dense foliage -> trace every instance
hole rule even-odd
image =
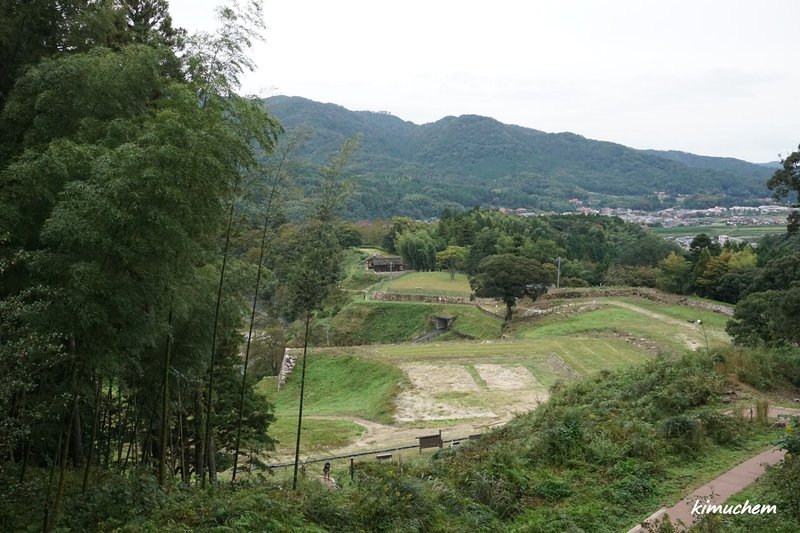
[[[0,12],[3,28],[0,132],[0,323],[0,421],[3,470],[13,471],[21,484],[49,469],[49,479],[36,501],[40,527],[49,531],[58,519],[66,490],[88,490],[98,470],[124,472],[143,466],[163,483],[168,470],[183,479],[214,480],[217,470],[229,468],[235,446],[251,454],[271,447],[265,431],[272,418],[269,405],[255,394],[252,380],[242,380],[238,353],[245,298],[255,273],[252,264],[229,253],[228,240],[235,213],[245,201],[243,181],[262,170],[260,159],[272,151],[282,128],[259,105],[236,95],[239,75],[251,64],[244,53],[263,26],[259,2],[218,9],[220,28],[216,33],[191,35],[172,29],[165,0],[106,2],[74,0],[66,2],[4,2]]]
[[[558,281],[560,286],[617,285],[656,286],[657,264],[671,253],[681,253],[679,248],[633,224],[626,223],[615,217],[576,215],[563,215],[524,217],[476,208],[468,211],[445,210],[438,221],[433,223],[416,222],[406,217],[397,217],[387,226],[380,221],[371,224],[387,232],[380,239],[363,223],[356,227],[364,239],[402,256],[408,266],[416,270],[446,269],[452,273],[462,271],[472,276],[478,273],[479,265],[486,257],[504,254],[539,262],[550,275],[531,277],[527,283],[549,283]]]

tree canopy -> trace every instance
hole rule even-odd
[[[467,253],[467,248],[460,246],[449,245],[445,250],[436,253],[436,258],[437,264],[441,267],[445,268],[449,273],[451,279],[454,279],[456,274],[459,269],[463,268],[464,261]]]
[[[782,160],[782,168],[776,171],[768,182],[768,187],[774,191],[775,199],[782,200],[793,196],[794,203],[793,204],[795,208],[800,208],[800,145],[797,150]],[[796,210],[790,213],[787,222],[787,233],[792,234],[797,233],[800,229],[800,211]]]
[[[535,299],[543,292],[543,287],[549,286],[552,282],[552,273],[535,260],[510,254],[499,254],[486,257],[479,263],[476,275],[470,278],[470,284],[476,295],[482,297],[499,298],[507,305],[506,321],[510,320],[517,300],[525,295]]]
[[[233,453],[233,437],[226,405],[244,405],[244,441],[250,451],[261,451],[271,446],[265,430],[271,419],[268,404],[254,402],[253,379],[242,390],[206,389],[212,332],[218,325],[216,374],[223,383],[239,383],[238,356],[245,289],[255,268],[236,257],[228,262],[217,318],[214,311],[224,261],[219,249],[225,221],[244,200],[242,183],[271,151],[282,128],[258,103],[237,95],[239,77],[250,65],[246,50],[262,26],[257,1],[247,9],[221,8],[218,32],[187,37],[172,27],[165,0],[128,0],[121,2],[71,0],[64,2],[5,2],[0,9],[0,21],[15,23],[2,32],[0,91],[0,306],[3,332],[0,341],[0,389],[4,449],[24,465],[58,464],[61,487],[67,466],[96,466],[101,442],[105,448],[100,466],[124,468],[123,448],[138,463],[159,463],[163,473],[167,434],[180,435],[180,474],[188,482],[191,468],[198,475],[225,466]],[[61,489],[45,502],[45,530],[50,528],[61,497]],[[202,407],[206,403],[222,415],[212,427]]]

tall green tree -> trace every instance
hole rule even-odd
[[[27,358],[29,380],[9,380],[9,403],[26,396],[15,412],[26,413],[39,404],[38,413],[16,418],[14,434],[23,436],[24,456],[40,463],[60,461],[59,487],[48,500],[46,530],[59,504],[68,456],[76,466],[83,458],[84,422],[94,420],[89,449],[99,448],[106,468],[115,460],[124,469],[130,461],[164,465],[166,430],[179,432],[180,454],[188,448],[189,417],[196,425],[194,446],[198,474],[203,471],[208,449],[234,449],[223,430],[210,440],[201,437],[212,422],[199,406],[225,396],[212,390],[203,395],[202,384],[209,378],[211,331],[217,323],[222,377],[231,375],[241,319],[241,264],[232,261],[217,319],[211,320],[219,292],[210,288],[221,270],[220,239],[242,174],[258,166],[261,153],[271,150],[281,127],[257,104],[235,94],[251,32],[241,27],[251,19],[231,8],[222,9],[222,32],[193,40],[193,47],[179,56],[170,41],[164,2],[100,2],[91,2],[92,16],[109,15],[108,36],[119,28],[117,15],[126,13],[139,21],[127,30],[139,37],[86,37],[91,29],[84,18],[69,19],[65,36],[15,79],[2,115],[4,133],[0,163],[0,251],[3,309],[18,309],[0,340],[0,354],[11,354],[25,344],[36,353]],[[261,433],[269,419],[255,417]],[[58,2],[59,10],[79,3]],[[109,391],[101,396],[97,392],[101,383]]]
[[[420,230],[416,231],[408,231],[401,234],[397,240],[396,244],[396,248],[406,264],[413,270],[424,271],[434,270],[436,266],[436,244],[433,238],[427,230]]]
[[[451,279],[454,279],[456,274],[459,269],[463,268],[464,261],[467,253],[467,248],[459,246],[455,246],[451,245],[441,252],[437,252],[436,257],[437,264],[448,271]]]
[[[528,296],[535,299],[546,291],[548,286],[552,283],[552,273],[535,260],[508,254],[499,254],[487,257],[480,262],[477,269],[477,274],[470,279],[470,284],[477,296],[502,299],[506,306],[505,322],[509,322],[513,315],[513,309],[518,299],[524,296]]]
[[[341,192],[348,190],[349,184],[343,174],[345,166],[357,147],[357,140],[351,139],[344,143],[340,152],[329,161],[320,171],[321,177],[317,203],[317,207],[314,212],[316,216],[301,233],[288,279],[288,291],[290,295],[291,311],[303,320],[304,325],[300,396],[297,427],[293,479],[293,490],[297,485],[301,439],[307,358],[311,320],[314,313],[322,308],[341,276],[341,268],[342,256],[334,225],[334,217],[346,196]]]
[[[782,168],[776,171],[770,179],[767,184],[770,189],[774,191],[774,197],[778,200],[783,200],[794,195],[794,200],[793,205],[796,209],[789,214],[787,221],[787,233],[794,234],[800,231],[800,211],[796,210],[800,207],[800,145],[797,150],[782,160]]]

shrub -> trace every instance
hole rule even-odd
[[[629,459],[615,465],[609,472],[612,481],[606,490],[607,497],[610,501],[621,504],[635,500],[654,493],[653,477],[655,476],[655,464]]]
[[[665,419],[662,423],[662,427],[663,435],[678,452],[696,452],[700,450],[703,444],[704,429],[701,422],[686,415],[676,415]]]
[[[740,439],[739,429],[741,428],[741,421],[736,419],[736,417],[726,416],[720,413],[707,411],[699,414],[699,419],[703,426],[706,434],[715,444],[726,446],[737,443]]]
[[[564,411],[560,419],[545,429],[543,437],[547,459],[552,463],[559,464],[563,464],[569,459],[574,457],[577,451],[583,447],[585,434],[584,433],[583,418],[581,412],[576,409],[569,409]]]
[[[562,479],[545,474],[543,479],[534,485],[531,492],[536,495],[550,502],[559,501],[572,495],[572,490],[569,483]]]
[[[90,488],[85,495],[76,497],[66,509],[60,525],[76,531],[99,530],[110,530],[146,517],[153,509],[161,506],[165,500],[165,495],[152,475],[142,474],[127,477],[117,476],[100,485]]]

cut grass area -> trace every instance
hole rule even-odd
[[[390,360],[394,359],[400,362],[413,362],[437,360],[445,364],[449,359],[455,364],[463,364],[469,372],[471,364],[477,362],[494,362],[502,364],[518,364],[526,367],[543,386],[549,387],[560,379],[570,379],[569,374],[549,357],[550,352],[555,354],[579,374],[586,375],[605,369],[612,370],[644,362],[653,358],[646,353],[621,339],[609,338],[605,339],[583,336],[573,336],[566,338],[523,339],[512,341],[497,341],[489,343],[472,342],[425,343],[364,347],[362,353]]]
[[[546,355],[551,352],[556,352],[561,348],[571,351],[579,349],[579,345],[570,342],[577,339],[603,346],[635,353],[639,351],[623,340],[614,338],[602,339],[590,336],[578,336],[566,339],[562,338],[523,339],[509,340],[483,341],[465,341],[441,343],[416,343],[376,346],[365,346],[360,348],[362,353],[374,353],[384,357],[401,361],[417,360],[422,361],[429,358],[452,359],[475,357],[513,357],[524,358],[528,356],[535,356]]]
[[[406,382],[404,372],[389,363],[346,355],[332,355],[318,353],[308,355],[304,404],[304,415],[313,416],[332,415],[358,417],[385,423],[392,422],[393,406],[392,401],[398,391]],[[299,406],[301,364],[299,360],[297,367],[281,390],[277,390],[274,378],[265,378],[259,385],[260,390],[275,407],[275,414],[278,418],[296,416]]]
[[[413,272],[394,279],[389,283],[383,285],[382,290],[389,293],[406,294],[415,294],[437,296],[468,297],[472,292],[466,276],[458,273],[452,280],[448,272]]]
[[[630,303],[639,307],[677,319],[681,320],[690,321],[702,320],[707,330],[713,329],[719,333],[724,333],[725,327],[730,318],[723,314],[695,307],[676,305],[669,305],[660,303],[642,298],[629,297],[627,298],[619,298],[620,301]],[[715,303],[719,305],[730,305],[711,301],[709,299],[708,303]]]
[[[431,317],[435,315],[448,315],[456,317],[453,327],[457,331],[478,339],[491,339],[500,336],[502,324],[501,320],[487,315],[473,306],[452,304],[432,304],[417,302],[387,302],[361,301],[346,306],[331,322],[331,341],[339,345],[382,344],[409,341],[433,329]]]
[[[303,452],[313,451],[344,446],[367,431],[363,426],[346,420],[312,419],[304,416],[302,428],[301,443]],[[296,440],[297,422],[297,413],[292,417],[288,412],[285,416],[277,417],[275,422],[269,427],[268,434],[277,441],[276,448],[277,452],[288,452],[292,450]]]
[[[624,349],[614,346],[615,343],[604,342],[599,339],[574,338],[554,339],[552,343],[555,352],[572,369],[584,377],[602,370],[614,370],[645,362],[652,358],[638,350]]]
[[[548,317],[536,325],[517,329],[517,336],[524,339],[540,339],[566,337],[593,332],[598,333],[620,333],[646,339],[655,343],[663,350],[678,352],[687,350],[687,339],[698,346],[705,343],[703,332],[699,327],[688,324],[684,327],[671,322],[658,320],[631,309],[612,307],[597,310],[564,317]],[[709,342],[722,340],[709,336]]]

